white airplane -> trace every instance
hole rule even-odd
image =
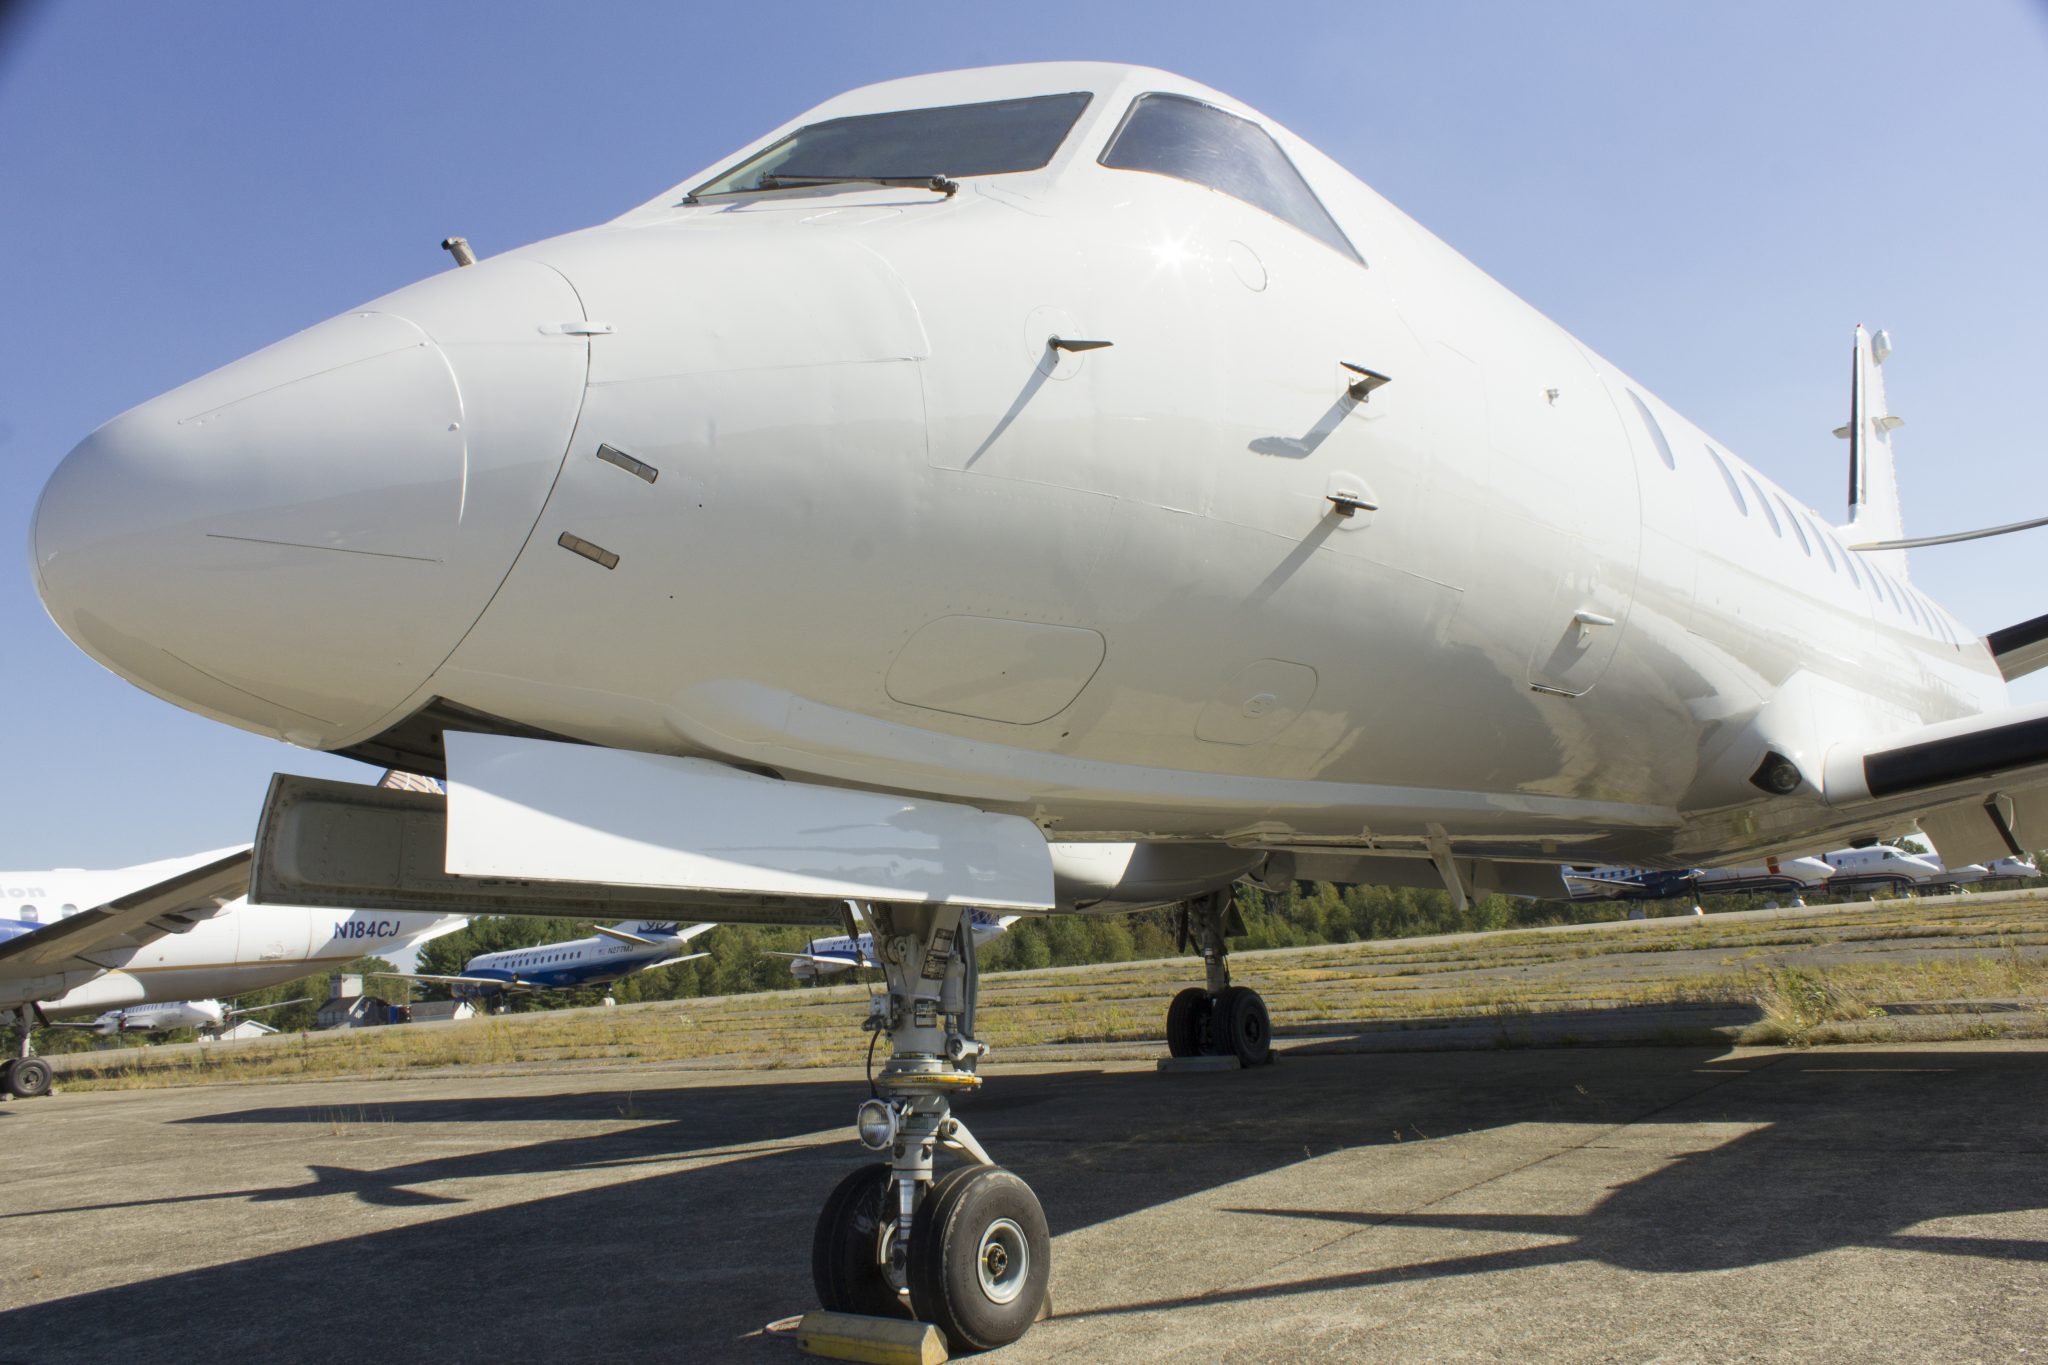
[[[682,950],[692,939],[717,926],[706,922],[682,930],[674,923],[639,922],[612,927],[597,925],[591,937],[471,956],[461,974],[379,973],[375,975],[447,985],[455,998],[488,1002],[501,1001],[511,994],[613,984],[629,975],[707,956],[703,953],[683,954]]]
[[[1733,867],[1668,870],[1612,866],[1564,868],[1562,874],[1572,901],[1603,899],[1652,900],[1747,892],[1789,892],[1795,895],[1822,887],[1835,870],[1824,859],[1812,857],[1771,857],[1760,863]]]
[[[1948,869],[1938,853],[1923,853],[1882,844],[1834,851],[1822,856],[1833,870],[1827,884],[1830,891],[1852,891],[1885,885],[1899,891],[1970,886],[1989,880],[2019,880],[2040,875],[2031,858],[2010,857]]]
[[[32,529],[38,590],[59,627],[107,668],[197,713],[296,744],[448,774],[446,798],[279,777],[266,804],[258,898],[452,909],[585,898],[579,913],[830,924],[842,899],[861,901],[888,978],[867,1022],[893,1049],[857,1127],[874,1153],[824,1204],[814,1278],[828,1307],[918,1313],[964,1350],[1021,1336],[1044,1300],[1049,1234],[1028,1186],[992,1165],[948,1101],[978,1084],[974,976],[961,916],[1184,899],[1208,977],[1174,1003],[1168,1044],[1267,1056],[1267,1011],[1226,969],[1234,880],[1439,883],[1451,893],[1561,894],[1558,863],[1701,867],[1919,829],[1958,864],[2017,852],[2048,819],[2048,706],[2012,707],[2006,681],[2048,663],[2048,616],[1981,638],[1910,583],[1881,375],[1890,339],[1856,330],[1848,422],[1851,506],[1837,527],[1488,277],[1294,133],[1226,95],[1156,69],[1077,62],[891,80],[831,99],[608,222],[482,260],[451,238],[457,264],[131,409],[84,439],[48,480]]]
[[[88,1028],[103,1036],[134,1033],[162,1033],[185,1029],[214,1032],[224,1029],[232,1019],[304,1002],[303,998],[252,1007],[230,1008],[218,999],[158,1002],[131,1006],[104,1012],[89,1023],[64,1023],[59,1027]]]
[[[24,1099],[48,1092],[49,1066],[31,1052],[34,1023],[161,1002],[164,1008],[187,1009],[214,1003],[207,999],[276,985],[365,956],[399,953],[463,926],[467,918],[443,913],[315,909],[246,903],[251,850],[244,846],[116,869],[0,872],[0,1008],[15,1017],[15,1055],[0,1065],[0,1091]]]
[[[842,971],[879,968],[881,964],[876,955],[874,935],[870,932],[809,940],[802,952],[769,951],[770,955],[791,958],[790,971],[797,980],[806,982]],[[1020,917],[1016,915],[996,915],[979,909],[969,911],[968,918],[975,949],[984,946],[1009,928]]]

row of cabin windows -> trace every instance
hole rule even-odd
[[[1740,481],[1726,460],[1710,443],[1704,447],[1740,516],[1750,517],[1750,500],[1742,492],[1745,484],[1774,536],[1783,541],[1788,526],[1806,558],[1814,559],[1816,545],[1830,573],[1845,573],[1854,587],[1868,590],[1881,604],[1889,604],[1898,614],[1915,622],[1924,632],[1956,646],[1960,643],[1945,614],[1911,587],[1901,588],[1883,571],[1867,565],[1859,571],[1851,551],[1774,489],[1768,493],[1751,471],[1743,470]],[[1640,395],[1631,389],[1627,391],[1666,469],[1677,470],[1676,456],[1658,420]]]
[[[578,959],[582,956],[581,951],[575,952],[561,952],[523,959],[517,964],[522,966],[543,965],[553,962]]]
[[[40,912],[37,906],[32,904],[23,904],[18,909],[16,918],[27,923],[40,923]],[[69,902],[61,906],[58,912],[59,918],[67,917],[78,912],[78,906]]]

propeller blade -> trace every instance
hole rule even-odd
[[[1854,544],[1849,549],[1860,552],[1902,550],[1970,541],[2048,526],[2048,516],[1999,526],[1943,535]]]

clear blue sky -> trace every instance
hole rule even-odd
[[[110,865],[247,840],[271,770],[366,778],[368,769],[198,720],[102,672],[49,625],[26,572],[29,513],[48,470],[91,428],[139,400],[446,264],[437,241],[458,232],[488,253],[610,217],[842,88],[921,71],[1060,57],[1148,62],[1209,82],[1288,124],[1712,433],[1823,510],[1840,513],[1848,341],[1855,322],[1891,328],[1898,350],[1889,367],[1910,530],[1929,533],[2048,513],[2041,406],[2048,382],[2048,9],[2029,1],[1547,4],[938,3],[733,5],[73,3],[34,5],[0,36],[0,563],[1,868]],[[1915,580],[1981,631],[2048,611],[2048,531],[1915,555]]]

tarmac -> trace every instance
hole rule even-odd
[[[1148,1061],[987,1067],[988,1085],[961,1111],[996,1158],[1034,1184],[1054,1229],[1053,1318],[989,1361],[2023,1361],[2048,1355],[2048,1044],[1986,1041],[1820,1049],[1570,1048],[1378,1054],[1291,1043],[1275,1066],[1241,1072],[1160,1075]],[[468,1069],[390,1079],[87,1092],[1,1105],[0,1361],[374,1359],[456,1361],[799,1361],[794,1342],[763,1327],[812,1307],[808,1247],[818,1203],[862,1154],[849,1129],[864,1086],[854,1070],[728,1072],[611,1064],[507,1073]]]

